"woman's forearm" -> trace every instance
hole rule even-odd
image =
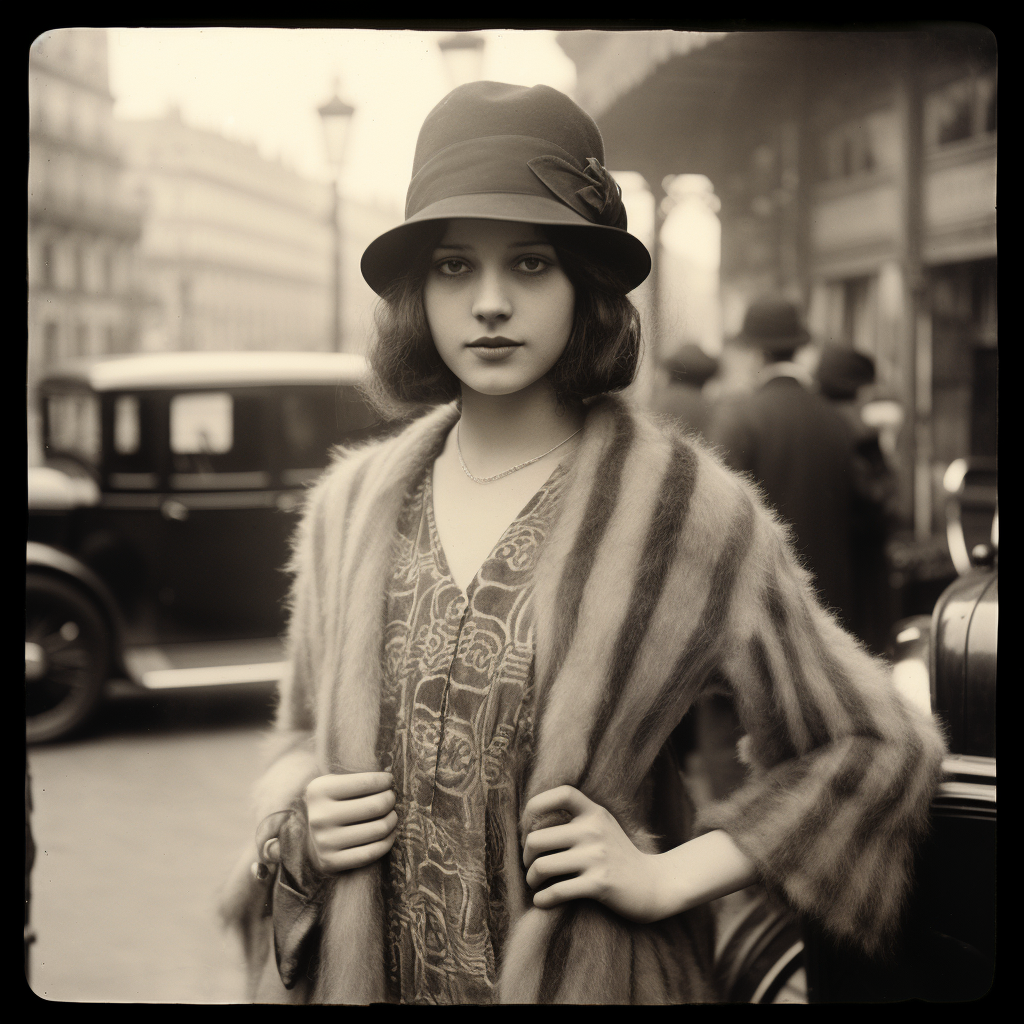
[[[668,917],[752,885],[758,878],[754,863],[733,841],[726,831],[717,830],[702,835],[663,854],[654,855],[659,868],[660,884],[664,899],[662,917]]]

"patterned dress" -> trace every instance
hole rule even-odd
[[[394,774],[400,832],[389,856],[384,886],[387,929],[385,949],[389,999],[407,1003],[491,1003],[502,945],[509,925],[504,898],[504,843],[492,824],[517,796],[511,767],[532,742],[531,704],[534,651],[530,585],[539,547],[552,520],[566,463],[561,464],[506,530],[464,594],[449,571],[434,520],[430,470],[407,500],[398,525],[399,550],[388,595],[384,635],[385,671],[378,750],[381,768]]]

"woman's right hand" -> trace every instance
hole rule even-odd
[[[309,783],[305,792],[309,829],[309,851],[314,865],[323,873],[332,874],[364,867],[384,856],[391,848],[397,835],[396,795],[391,774],[383,771],[321,776]]]

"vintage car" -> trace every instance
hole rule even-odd
[[[274,682],[284,668],[280,638],[284,626],[288,545],[305,488],[327,465],[330,445],[369,438],[385,428],[355,388],[365,373],[365,360],[354,354],[301,352],[187,352],[137,355],[87,362],[50,373],[37,388],[45,465],[29,468],[26,597],[26,726],[29,743],[68,736],[86,722],[110,685],[151,691]]]
[[[955,460],[945,472],[947,543],[959,576],[942,594],[930,616],[916,616],[898,624],[894,631],[894,682],[909,700],[934,712],[945,726],[949,753],[944,765],[946,776],[932,804],[931,829],[916,862],[916,881],[896,948],[888,959],[868,961],[809,927],[805,932],[805,960],[809,1002],[969,1001],[981,998],[992,988],[995,970],[996,909],[996,699],[998,603],[998,525],[996,465],[990,461]]]

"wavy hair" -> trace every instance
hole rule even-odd
[[[573,324],[564,352],[547,375],[560,403],[571,403],[622,390],[634,381],[642,349],[640,317],[614,268],[596,260],[588,248],[587,229],[541,227],[576,293]],[[374,312],[375,333],[367,356],[371,372],[363,388],[370,401],[387,419],[398,419],[421,407],[446,403],[461,397],[461,382],[438,355],[427,320],[422,294],[432,252],[444,234],[447,222],[436,222],[418,236],[405,271],[382,294]]]

